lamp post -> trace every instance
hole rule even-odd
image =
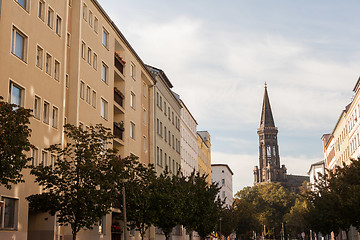
[[[221,216],[219,220],[220,222],[220,235],[219,233],[220,237],[219,235],[220,239],[222,239],[221,230],[221,223],[222,219]]]
[[[126,179],[122,179],[121,183],[122,182],[123,183],[122,187],[123,203],[123,214],[124,230],[124,240],[127,240],[128,238],[127,224],[126,207],[126,201],[125,188],[125,184],[127,180]]]

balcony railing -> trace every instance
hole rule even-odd
[[[114,88],[114,101],[117,103],[122,107],[123,107],[123,103],[124,95],[116,88]]]
[[[123,74],[124,74],[124,66],[125,62],[116,54],[114,54],[114,63],[116,68]]]
[[[119,126],[117,125],[119,124],[114,122],[113,131],[114,136],[120,139],[121,140],[123,140],[123,136],[124,128],[122,128]]]

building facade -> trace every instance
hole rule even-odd
[[[308,173],[310,180],[310,184],[311,190],[314,190],[315,188],[314,186],[317,179],[319,179],[320,175],[324,175],[325,173],[325,161],[323,160],[312,164],[311,164],[310,168],[308,172]]]
[[[219,196],[222,201],[226,201],[225,202],[224,206],[228,207],[232,207],[233,201],[233,188],[232,179],[233,173],[229,166],[226,164],[211,164],[212,182],[217,183],[219,187],[221,187],[220,191],[217,196],[218,198]]]
[[[210,185],[211,183],[211,143],[210,134],[206,131],[197,131],[197,136],[198,156],[198,172],[202,175],[207,175],[207,181]]]
[[[152,142],[153,134],[153,124],[154,80],[144,63],[96,0],[66,0],[62,1],[50,0],[13,0],[0,2],[0,50],[2,54],[0,68],[0,95],[10,102],[32,109],[34,116],[31,120],[32,135],[30,141],[35,146],[30,154],[34,157],[33,165],[52,165],[56,158],[44,149],[51,144],[59,144],[63,146],[66,142],[62,126],[66,123],[84,127],[100,123],[112,130],[115,136],[113,146],[118,149],[120,156],[137,155],[142,163],[154,163]],[[28,170],[24,170],[25,183],[15,185],[11,190],[0,187],[0,196],[4,204],[0,224],[0,239],[38,240],[45,239],[71,239],[71,230],[67,227],[59,226],[54,217],[44,213],[37,213],[30,211],[25,197],[41,192],[41,188],[34,183],[34,177],[29,175]],[[111,239],[111,226],[120,210],[116,210],[104,217],[101,225],[79,233],[79,239]]]
[[[185,176],[189,176],[193,171],[198,172],[198,159],[197,136],[197,123],[195,119],[182,100],[180,98],[181,107],[182,105],[181,112],[180,130],[181,136],[181,167],[182,171]]]
[[[160,69],[154,67],[148,66],[148,68],[156,81],[154,88],[154,124],[156,131],[154,139],[155,169],[158,174],[162,173],[166,169],[171,173],[176,174],[181,165],[180,150],[180,141],[181,137],[180,132],[180,114],[181,106],[179,101],[171,90],[173,86],[164,72]]]

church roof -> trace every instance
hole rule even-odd
[[[267,86],[265,82],[265,89],[264,94],[262,111],[260,127],[275,127],[275,125],[272,113],[269,99],[267,90]]]

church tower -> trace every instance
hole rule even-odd
[[[267,182],[278,182],[282,183],[286,182],[287,178],[285,164],[280,167],[279,146],[278,148],[277,136],[278,130],[275,126],[274,119],[272,113],[269,99],[267,90],[267,86],[265,82],[265,88],[264,93],[262,110],[261,117],[260,126],[257,131],[259,138],[259,166],[256,166],[254,170],[254,185],[259,184]]]

